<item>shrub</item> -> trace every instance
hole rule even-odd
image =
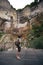
[[[2,48],[0,48],[0,51],[4,51],[4,49]]]
[[[42,36],[38,38],[37,38],[32,41],[31,42],[31,47],[38,49],[43,49],[43,36]]]

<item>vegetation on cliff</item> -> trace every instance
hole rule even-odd
[[[30,33],[30,35],[29,33],[27,37],[29,44],[30,42],[30,47],[39,49],[43,49],[43,13],[40,14],[40,15],[36,17],[37,21],[38,19],[39,25],[34,24],[33,26],[32,24],[32,29]]]

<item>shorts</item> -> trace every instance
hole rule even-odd
[[[15,43],[16,47],[18,48],[18,52],[22,51],[21,50],[20,44]]]
[[[19,53],[21,51],[21,47],[19,46],[17,46],[18,50]]]

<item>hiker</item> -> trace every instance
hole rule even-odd
[[[20,59],[20,54],[21,48],[19,39],[15,42],[16,48],[17,46],[18,51],[16,55],[16,58],[19,59]]]

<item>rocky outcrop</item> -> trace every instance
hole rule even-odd
[[[18,38],[16,37],[19,35],[21,35],[23,39],[24,36],[26,40],[26,37],[28,30],[32,29],[32,24],[34,24],[34,22],[37,26],[38,22],[36,19],[37,16],[42,12],[43,12],[43,1],[42,1],[38,4],[39,5],[35,7],[34,5],[31,9],[28,5],[22,9],[17,10],[13,8],[9,2],[7,1],[9,0],[0,0],[0,31],[3,31],[7,33],[10,33],[11,35],[8,35],[7,38],[5,37],[4,43],[6,39],[7,40],[9,41],[10,36],[12,36],[10,37],[14,40],[13,41]],[[6,44],[7,48],[10,44]],[[13,34],[11,34],[11,33],[12,33]],[[3,38],[3,37],[2,36],[2,38]],[[13,37],[14,38],[12,38],[12,37]],[[3,43],[3,40],[2,41]],[[10,39],[10,41],[11,41],[11,40]],[[11,45],[12,47],[12,44]]]
[[[0,11],[1,9],[4,10],[11,10],[13,8],[9,2],[8,0],[0,0]]]
[[[13,18],[13,26],[14,28],[18,26],[19,23],[24,24],[22,23],[29,22],[30,19],[33,19],[31,18],[37,16],[37,13],[43,12],[43,1],[38,4],[38,8],[36,5],[36,8],[32,11],[31,9],[35,7],[35,6],[31,8],[27,5],[27,6],[22,9],[18,10],[14,9],[8,1],[9,0],[0,0],[0,17],[8,20],[11,22],[10,18],[11,19],[10,17],[12,16]],[[8,22],[8,21],[7,20],[7,22]]]

